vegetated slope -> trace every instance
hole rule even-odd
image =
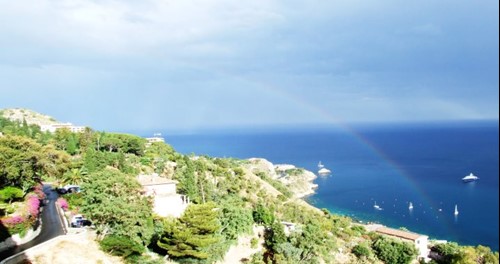
[[[9,109],[4,109],[0,110],[0,115],[12,121],[17,121],[22,123],[25,120],[27,124],[31,125],[32,124],[40,126],[45,125],[49,125],[58,123],[58,121],[52,117],[47,115],[41,114],[37,112],[28,109],[20,108],[13,108]]]
[[[11,177],[4,184],[21,182],[15,172],[32,165],[32,174],[23,173],[22,182],[46,179],[58,181],[62,184],[81,184],[83,192],[77,195],[67,197],[70,211],[86,214],[95,224],[101,249],[111,254],[122,257],[126,263],[164,263],[153,262],[145,247],[180,263],[213,263],[223,260],[228,251],[232,260],[238,259],[238,252],[229,251],[232,245],[241,244],[255,248],[255,244],[264,241],[262,250],[249,257],[250,250],[242,250],[242,257],[249,259],[250,263],[380,263],[379,258],[404,257],[411,260],[414,253],[408,245],[383,239],[374,233],[370,233],[347,217],[331,214],[325,210],[320,210],[299,199],[307,191],[293,186],[307,185],[314,187],[311,183],[312,177],[305,171],[289,165],[277,166],[265,160],[244,160],[180,154],[167,144],[160,142],[150,144],[144,139],[133,135],[86,130],[82,133],[61,132],[40,134],[40,130],[20,123],[14,124],[7,122],[0,117],[0,148],[14,155],[2,156],[2,165],[9,169],[2,172]],[[153,211],[153,197],[147,197],[137,179],[138,174],[150,174],[154,172],[159,176],[178,181],[177,192],[190,198],[191,204],[180,219],[164,218],[156,216]],[[30,164],[22,164],[15,160],[20,149],[12,148],[16,145],[31,146]],[[265,232],[259,236],[252,232],[257,225]],[[469,250],[457,248],[456,254]],[[480,247],[475,253],[487,251]],[[391,263],[408,263],[400,260]]]

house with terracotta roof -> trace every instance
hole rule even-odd
[[[414,244],[418,251],[419,252],[418,259],[422,259],[426,261],[426,262],[430,260],[429,257],[430,252],[429,245],[429,237],[427,236],[401,230],[389,228],[384,226],[376,228],[375,232],[384,235]]]
[[[188,196],[177,194],[176,189],[178,182],[174,180],[170,180],[155,173],[150,175],[146,175],[142,174],[137,177],[138,182],[143,186],[143,193],[144,195],[153,197],[154,201],[154,212],[161,217],[180,217],[186,209],[190,202]]]

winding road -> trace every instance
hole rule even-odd
[[[5,250],[0,252],[0,261],[1,261],[9,257],[24,251],[32,247],[36,246],[56,237],[60,236],[65,234],[64,225],[62,221],[61,217],[57,210],[55,203],[58,197],[57,192],[53,191],[51,185],[45,184],[43,188],[47,198],[41,214],[42,224],[42,229],[40,234],[36,238],[29,242],[25,244]]]

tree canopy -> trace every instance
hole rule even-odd
[[[82,187],[85,190],[84,201],[81,209],[95,224],[99,233],[104,236],[110,234],[123,237],[127,237],[138,244],[147,245],[152,237],[154,228],[152,220],[152,206],[151,202],[148,198],[141,195],[142,188],[138,182],[131,176],[123,173],[115,169],[107,168],[102,171],[91,173],[84,179]]]
[[[70,163],[69,155],[64,152],[56,150],[52,145],[43,146],[32,139],[18,136],[8,136],[0,138],[0,187],[7,186],[13,186],[22,188],[25,191],[36,184],[41,181],[44,176],[52,176],[59,177],[67,170]]]
[[[223,240],[219,233],[221,229],[221,225],[218,219],[218,210],[214,203],[205,203],[207,204],[193,205],[189,206],[183,216],[178,220],[173,221],[168,227],[158,244],[161,248],[165,249],[172,258],[183,260],[190,259],[196,263],[211,263],[210,258],[213,254],[210,250],[214,244],[217,244]]]

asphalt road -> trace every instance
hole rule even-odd
[[[59,196],[58,196],[57,192],[53,191],[51,185],[44,185],[44,191],[47,197],[46,202],[47,203],[43,206],[43,210],[41,214],[42,223],[42,229],[40,235],[31,241],[23,245],[6,250],[0,252],[0,261],[1,261],[11,256],[47,241],[58,236],[65,234],[62,221],[60,215],[58,214],[55,202]]]

